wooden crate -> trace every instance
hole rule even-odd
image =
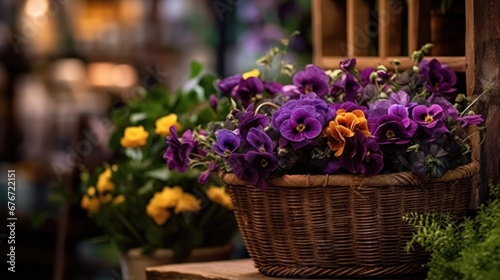
[[[447,39],[451,33],[446,30],[447,26],[440,20],[439,13],[431,12],[431,4],[441,1],[419,0],[312,0],[312,7],[314,43],[314,63],[325,68],[338,68],[339,62],[348,57],[357,57],[358,68],[373,67],[382,64],[390,68],[394,59],[401,61],[403,68],[411,66],[412,62],[409,55],[426,43],[432,43],[436,45],[431,54],[456,71],[465,73],[473,58],[473,49],[471,37],[472,23],[473,0],[459,0],[453,2],[452,9],[462,9],[463,18],[454,19],[456,28],[452,30],[465,35],[446,49]],[[438,36],[432,36],[444,28],[445,32]],[[373,48],[377,49],[377,53],[373,53]],[[459,30],[460,23],[464,30]]]
[[[456,71],[465,73],[465,90],[468,96],[474,95],[476,79],[475,75],[474,0],[453,0],[452,9],[461,9],[462,17],[454,20],[451,26],[443,21],[433,6],[442,2],[434,0],[312,0],[312,7],[314,51],[313,56],[314,63],[326,69],[338,68],[341,61],[349,57],[356,57],[358,70],[368,67],[375,67],[381,64],[391,70],[395,68],[392,62],[396,59],[400,61],[402,70],[413,65],[410,55],[426,43],[433,43],[435,46],[427,58],[436,58],[441,62]],[[470,206],[475,209],[478,204],[477,184],[473,189]],[[450,42],[450,36],[453,32],[464,35],[461,39]],[[472,155],[474,159],[479,159],[479,149],[475,149]],[[471,140],[475,144],[480,142],[476,134]],[[469,133],[476,131],[472,127]]]

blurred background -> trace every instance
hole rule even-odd
[[[196,60],[205,65],[205,70],[225,76],[255,68],[255,61],[280,40],[296,30],[302,33],[292,41],[288,59],[300,67],[311,62],[311,9],[309,0],[241,0],[237,1],[217,0],[1,0],[0,5],[0,174],[6,174],[9,169],[16,170],[16,279],[54,279],[55,273],[64,279],[120,279],[118,261],[112,248],[96,246],[95,240],[101,233],[78,206],[80,188],[79,169],[82,165],[91,170],[112,154],[107,147],[107,138],[112,130],[109,113],[135,94],[139,88],[151,89],[162,86],[172,90],[181,87],[189,76],[189,61]],[[4,222],[7,208],[7,176],[0,176],[2,216]],[[1,253],[7,252],[8,229],[4,225],[0,231]]]

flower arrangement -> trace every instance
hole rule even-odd
[[[376,68],[356,69],[356,59],[347,59],[341,62],[338,69],[326,71],[315,65],[308,65],[302,70],[295,72],[294,66],[284,62],[289,39],[283,39],[281,48],[273,48],[257,62],[265,68],[262,72],[257,69],[216,81],[219,101],[224,104],[230,103],[232,109],[225,120],[210,123],[202,129],[188,130],[180,138],[175,127],[170,127],[171,135],[167,137],[168,147],[164,156],[170,170],[176,169],[183,172],[189,167],[199,167],[203,169],[201,182],[210,174],[221,172],[231,172],[248,185],[253,185],[264,189],[268,187],[270,178],[286,174],[358,174],[367,176],[405,171],[410,171],[421,177],[441,177],[446,171],[469,162],[471,149],[465,127],[481,123],[483,118],[470,110],[474,102],[471,98],[456,92],[457,78],[455,72],[435,59],[425,60],[424,55],[432,45],[426,45],[412,55],[414,65],[403,72],[399,71],[400,62],[394,61],[394,72],[381,65]],[[280,72],[291,76],[291,83],[283,84],[267,79],[277,56],[282,58],[278,66]]]
[[[193,171],[182,174],[168,171],[161,156],[161,151],[166,149],[164,138],[170,134],[170,126],[179,131],[185,128],[192,128],[218,118],[215,111],[209,106],[210,93],[214,91],[213,85],[216,78],[213,74],[201,74],[201,65],[193,62],[191,79],[183,90],[172,93],[160,88],[140,92],[139,96],[130,100],[123,106],[114,110],[112,116],[114,131],[110,139],[110,147],[117,151],[112,165],[106,163],[90,174],[86,172],[82,173],[85,189],[81,201],[81,205],[102,229],[107,237],[123,252],[133,248],[142,248],[145,254],[160,248],[172,248],[178,261],[187,257],[193,248],[209,246],[218,246],[227,244],[236,230],[236,223],[233,216],[230,198],[223,187],[212,185],[207,187],[197,182],[199,172]],[[208,177],[205,183],[210,182]]]

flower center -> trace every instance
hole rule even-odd
[[[427,115],[424,120],[427,124],[429,124],[433,122],[434,121],[433,116],[429,115]]]
[[[364,161],[367,163],[371,162],[370,161],[370,158],[371,152],[369,151],[367,151],[365,157]]]
[[[267,167],[268,163],[265,159],[261,159],[261,162],[260,163],[263,168]]]
[[[396,135],[394,131],[392,130],[387,130],[386,133],[386,137],[389,139],[394,138]]]
[[[264,147],[260,147],[259,150],[259,152],[263,153],[266,152],[266,151]]]
[[[231,155],[231,151],[228,149],[227,148],[224,152],[224,153],[226,156],[230,156]]]
[[[307,127],[303,124],[298,124],[296,128],[297,131],[299,132],[303,132],[306,128]]]
[[[305,93],[308,93],[313,92],[313,86],[309,84],[307,85],[306,85],[304,89]]]

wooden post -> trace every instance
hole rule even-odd
[[[371,37],[368,30],[370,21],[370,12],[369,3],[363,0],[347,0],[347,56],[351,57],[360,56],[369,56],[369,51],[370,39]]]
[[[500,115],[500,71],[498,65],[500,58],[500,1],[480,0],[467,2],[468,6],[473,5],[472,11],[467,10],[467,18],[473,17],[473,29],[467,39],[471,41],[467,43],[468,53],[472,47],[473,57],[473,65],[472,69],[468,69],[468,80],[473,76],[473,81],[468,83],[468,87],[473,89],[475,94],[477,95],[489,88],[493,90],[487,95],[482,97],[478,103],[477,112],[483,115],[487,129],[486,138],[480,149],[482,187],[480,189],[480,201],[483,202],[487,196],[487,185],[489,181],[495,184],[500,184],[500,122],[497,120]]]
[[[378,28],[379,32],[379,39],[378,43],[379,49],[379,57],[384,58],[391,56],[396,56],[400,55],[401,48],[402,42],[401,38],[402,32],[402,12],[397,13],[392,10],[394,5],[398,4],[402,6],[404,4],[401,2],[396,2],[399,0],[379,0],[379,13],[378,11],[379,19],[379,24]]]

